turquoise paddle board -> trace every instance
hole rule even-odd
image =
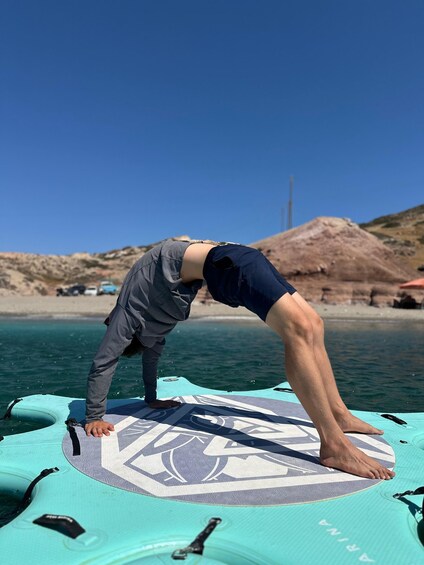
[[[35,395],[22,398],[11,405],[10,417],[50,425],[36,430],[3,438],[0,442],[0,492],[14,495],[20,502],[20,512],[0,530],[0,554],[9,565],[77,565],[145,565],[171,564],[181,561],[191,565],[304,565],[377,563],[387,565],[420,565],[424,563],[423,487],[424,483],[424,413],[392,414],[353,412],[359,417],[384,430],[384,436],[348,434],[354,444],[396,472],[395,478],[389,481],[369,480],[324,467],[319,462],[319,438],[315,428],[286,382],[272,389],[232,393],[199,387],[180,377],[169,377],[158,380],[158,397],[179,399],[183,404],[171,410],[152,410],[139,398],[109,401],[106,419],[114,424],[116,430],[104,438],[87,437],[80,423],[84,419],[85,400],[46,395]]]

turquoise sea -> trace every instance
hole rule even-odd
[[[347,321],[326,321],[326,344],[342,396],[350,408],[380,411],[424,411],[424,322],[374,321]],[[179,325],[168,337],[159,368],[159,376],[180,375],[202,386],[226,390],[250,390],[271,387],[285,379],[283,360],[284,350],[278,337],[262,323],[251,319],[214,320],[214,318],[188,321]],[[64,320],[0,319],[0,416],[10,401],[21,395],[45,393],[84,398],[87,375],[93,356],[104,333],[104,325],[98,319]],[[109,393],[111,398],[143,395],[139,358],[121,359]],[[25,424],[13,421],[9,423],[0,421],[0,435],[15,433],[25,430]]]
[[[373,411],[396,412],[424,411],[424,322],[348,321],[326,321],[326,343],[341,394],[349,408]],[[183,322],[169,335],[159,369],[159,376],[181,375],[198,385],[225,390],[251,390],[271,387],[285,380],[283,360],[284,352],[279,338],[261,322],[250,319],[202,319]],[[0,318],[0,418],[11,400],[25,395],[45,393],[84,398],[86,379],[92,358],[105,331],[101,320],[41,320]],[[121,359],[111,387],[110,398],[123,398],[143,395],[140,373],[140,359]],[[0,421],[0,435],[8,435],[33,429],[30,423],[13,420]],[[0,527],[17,502],[0,494]]]

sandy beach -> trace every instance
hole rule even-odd
[[[117,297],[109,296],[88,296],[66,297],[44,296],[0,296],[0,316],[7,317],[51,318],[106,317],[115,304]],[[314,307],[324,319],[359,319],[382,320],[424,321],[424,310],[404,310],[389,308],[377,308],[364,305],[339,305],[313,304]],[[192,306],[190,318],[217,317],[248,317],[257,318],[252,313],[243,308],[233,308],[217,303],[204,304],[196,300]]]

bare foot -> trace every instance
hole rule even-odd
[[[335,416],[338,423],[343,432],[359,433],[373,435],[383,435],[384,431],[380,429],[374,427],[358,418],[349,412],[348,412],[342,416],[339,415]]]
[[[352,444],[343,437],[330,444],[325,445],[321,444],[320,459],[321,464],[327,467],[335,468],[351,474],[366,478],[386,480],[393,478],[396,474],[385,467],[375,460],[368,456]]]

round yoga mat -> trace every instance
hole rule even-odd
[[[318,460],[320,444],[318,434],[302,407],[296,403],[257,397],[233,395],[195,395],[174,398],[183,403],[179,408],[164,410],[149,409],[143,401],[122,405],[109,410],[104,419],[114,424],[115,430],[110,436],[101,438],[87,437],[81,427],[76,428],[81,450],[80,456],[75,454],[69,433],[64,436],[63,449],[66,457],[74,467],[94,479],[115,487],[151,496],[196,503],[237,506],[280,505],[312,502],[348,495],[374,486],[381,481],[362,478],[322,466]],[[351,441],[362,450],[391,469],[394,464],[394,453],[389,444],[379,436],[349,434]]]

